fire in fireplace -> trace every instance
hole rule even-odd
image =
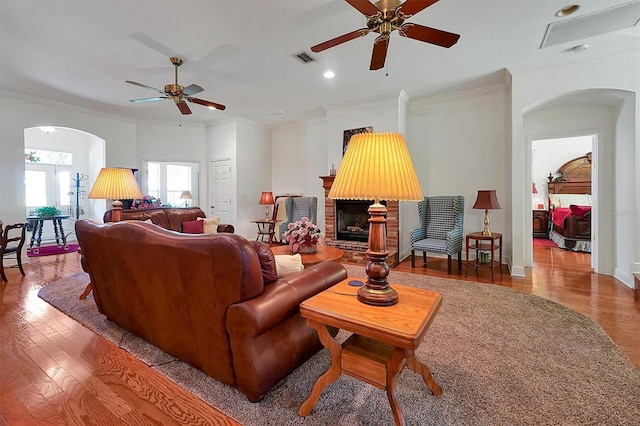
[[[369,225],[368,220],[370,216],[367,209],[374,201],[346,200],[335,200],[336,236],[336,240],[359,241],[364,242],[368,241],[369,229]]]

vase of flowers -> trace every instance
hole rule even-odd
[[[289,223],[288,228],[284,234],[284,239],[288,242],[293,253],[313,253],[317,252],[317,245],[321,232],[318,226],[309,221],[308,217],[304,217],[300,220],[295,222]]]
[[[142,209],[162,206],[162,203],[160,199],[150,195],[146,195],[141,199],[134,199],[131,205],[130,209]]]

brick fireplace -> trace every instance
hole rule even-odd
[[[339,203],[342,214],[336,214],[336,202],[341,201],[329,199],[328,195],[334,180],[335,176],[321,176],[325,193],[325,233],[326,245],[338,248],[344,251],[342,262],[362,264],[367,264],[366,252],[368,245],[367,239],[363,235],[367,235],[368,225],[361,224],[358,209],[368,217],[367,208],[373,201],[366,203]],[[387,204],[387,248],[389,252],[386,262],[391,268],[399,263],[399,202],[390,200]],[[345,229],[344,218],[352,219],[356,222],[347,223],[349,229]],[[335,222],[340,217],[340,224]]]

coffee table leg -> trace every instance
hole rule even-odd
[[[407,364],[410,369],[415,372],[422,376],[424,381],[427,386],[431,391],[434,396],[438,396],[442,394],[442,390],[440,386],[434,380],[428,367],[416,359],[413,351],[407,349]]]
[[[319,398],[323,390],[331,383],[338,379],[341,374],[341,353],[342,349],[340,343],[333,339],[325,325],[307,318],[307,324],[318,332],[319,338],[323,345],[328,349],[331,354],[331,364],[327,371],[318,377],[312,388],[310,395],[301,405],[299,411],[299,415],[303,417],[307,416]]]

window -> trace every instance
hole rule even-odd
[[[197,186],[199,171],[199,163],[181,162],[166,162],[144,161],[145,178],[142,183],[143,193],[160,199],[164,205],[177,206],[184,206],[185,202],[179,198],[183,191],[191,191],[193,198],[192,205],[197,205]]]

